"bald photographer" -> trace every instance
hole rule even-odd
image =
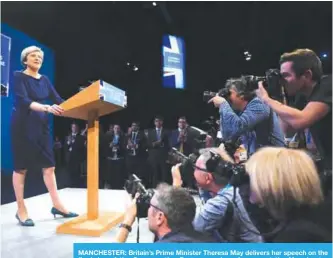
[[[201,154],[193,165],[194,169],[194,176],[199,188],[200,196],[204,203],[200,211],[196,213],[193,223],[194,229],[203,233],[210,234],[217,242],[262,242],[262,238],[258,230],[252,222],[246,210],[238,188],[238,182],[240,184],[245,173],[243,169],[237,181],[233,175],[237,166],[226,152],[220,148],[202,149]],[[176,187],[181,187],[183,183],[184,170],[181,174],[178,164],[172,168],[173,185]]]

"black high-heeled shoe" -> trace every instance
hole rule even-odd
[[[21,221],[21,220],[18,215],[18,214],[17,212],[15,216],[16,218],[19,222],[20,225],[22,226],[26,226],[30,227],[35,225],[32,219],[29,218],[24,221]]]
[[[60,211],[54,207],[52,207],[51,212],[54,216],[55,217],[57,216],[55,215],[60,215],[64,217],[65,218],[71,218],[79,216],[78,214],[72,212],[66,213],[64,213]]]

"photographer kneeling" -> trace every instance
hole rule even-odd
[[[212,234],[217,241],[222,242],[263,242],[259,232],[253,224],[249,217],[247,212],[244,207],[243,202],[239,193],[238,188],[234,189],[234,187],[230,182],[234,171],[228,166],[234,162],[222,149],[215,148],[213,149],[203,149],[201,155],[197,160],[194,167],[194,176],[199,188],[201,197],[205,202],[201,211],[197,212],[193,222],[194,229],[201,232]],[[183,184],[178,164],[172,168],[173,185],[179,187]],[[214,152],[214,158],[212,152]]]
[[[156,242],[169,242],[167,243],[176,242],[183,243],[206,242],[217,242],[212,238],[195,231],[192,225],[196,210],[196,205],[192,196],[184,189],[175,187],[165,184],[160,184],[156,189],[153,196],[150,201],[148,212],[148,222],[150,231],[155,234]],[[116,242],[125,242],[137,215],[137,202],[138,194],[132,202],[131,206],[127,209],[124,220],[116,237]]]
[[[332,242],[332,208],[331,203],[324,203],[319,177],[314,162],[304,151],[282,148],[265,147],[254,154],[245,164],[246,171],[250,178],[250,201],[265,207],[274,218],[280,222],[277,228],[266,239],[266,241],[273,242],[293,242],[297,243]]]
[[[247,78],[243,76],[240,78],[228,80],[225,86],[226,97],[216,96],[208,102],[213,102],[216,107],[219,107],[220,113],[220,126],[223,140],[231,140],[235,141],[241,136],[241,142],[246,148],[248,155],[252,155],[256,150],[263,146],[284,146],[284,137],[276,114],[261,100],[257,97]]]

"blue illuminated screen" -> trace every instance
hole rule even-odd
[[[184,41],[182,38],[170,35],[164,35],[163,38],[162,55],[163,53],[163,87],[168,88],[185,89],[185,66],[184,62],[185,58],[184,47]]]

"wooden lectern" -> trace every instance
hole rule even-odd
[[[99,176],[99,117],[125,108],[127,104],[127,99],[125,92],[103,81],[98,80],[69,99],[60,105],[65,110],[62,116],[72,118],[88,120],[87,149],[87,191],[88,195],[87,204],[87,214],[75,218],[57,227],[57,233],[92,236],[99,236],[123,221],[124,213],[118,212],[99,212],[99,200],[98,196]]]

